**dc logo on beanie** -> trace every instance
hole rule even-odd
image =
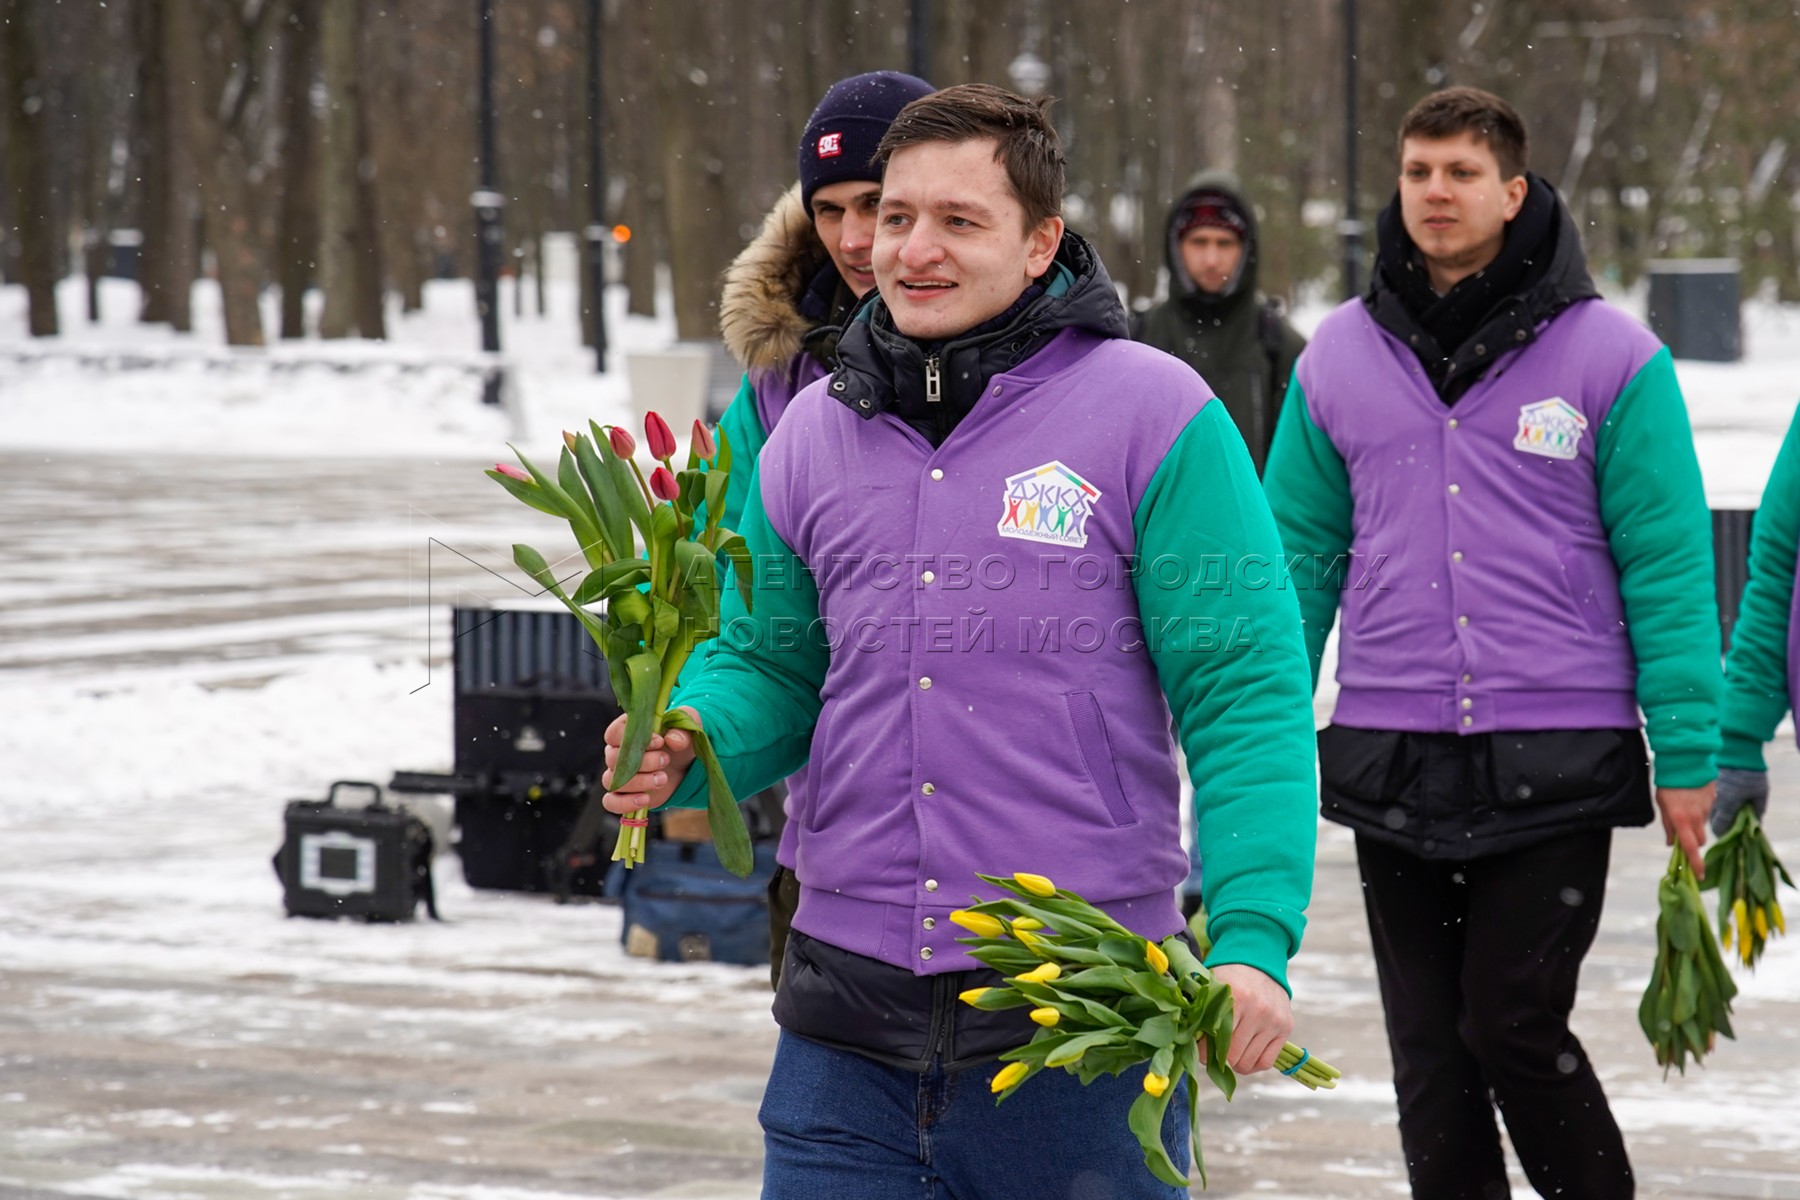
[[[817,149],[817,156],[822,159],[836,157],[842,154],[842,133],[835,132],[822,135],[818,140]]]

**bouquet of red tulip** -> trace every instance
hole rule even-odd
[[[750,564],[743,537],[719,524],[731,467],[731,447],[721,432],[717,446],[703,422],[695,421],[685,469],[674,469],[675,439],[665,420],[653,412],[644,421],[650,455],[659,462],[647,479],[634,459],[636,442],[623,427],[589,424],[593,435],[567,433],[554,479],[513,448],[525,470],[500,464],[485,473],[523,503],[569,522],[585,567],[560,578],[541,553],[525,543],[513,545],[515,563],[579,619],[604,656],[615,695],[627,715],[624,736],[612,775],[618,781],[635,775],[651,736],[675,729],[688,731],[708,775],[708,819],[720,863],[741,877],[752,869],[748,830],[706,735],[685,713],[669,710],[669,701],[681,669],[697,646],[719,635],[720,556],[731,562],[746,609],[751,603]],[[648,810],[626,816],[612,858],[630,867],[643,861]]]

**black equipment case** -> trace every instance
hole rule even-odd
[[[566,611],[453,608],[453,774],[397,771],[388,786],[396,792],[445,793],[455,796],[456,846],[468,884],[480,888],[597,896],[603,893],[606,870],[595,849],[608,850],[617,822],[589,803],[603,768],[603,734],[620,710],[614,700],[605,663],[580,623]]]
[[[423,820],[407,809],[386,805],[378,784],[356,781],[332,782],[325,801],[296,800],[285,806],[285,838],[272,863],[284,888],[284,907],[290,916],[362,918],[373,921],[406,921],[414,918],[417,905],[423,900],[432,919],[438,918],[431,869],[433,839]],[[365,807],[337,807],[339,789],[370,789],[374,799]]]

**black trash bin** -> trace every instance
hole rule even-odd
[[[1648,263],[1649,293],[1648,323],[1653,332],[1668,346],[1674,358],[1725,362],[1738,361],[1742,355],[1738,261],[1731,259],[1669,259]]]

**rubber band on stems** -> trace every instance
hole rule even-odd
[[[1290,1068],[1279,1071],[1282,1075],[1290,1077],[1294,1076],[1310,1059],[1310,1053],[1305,1047],[1301,1047],[1301,1054],[1299,1059]]]

